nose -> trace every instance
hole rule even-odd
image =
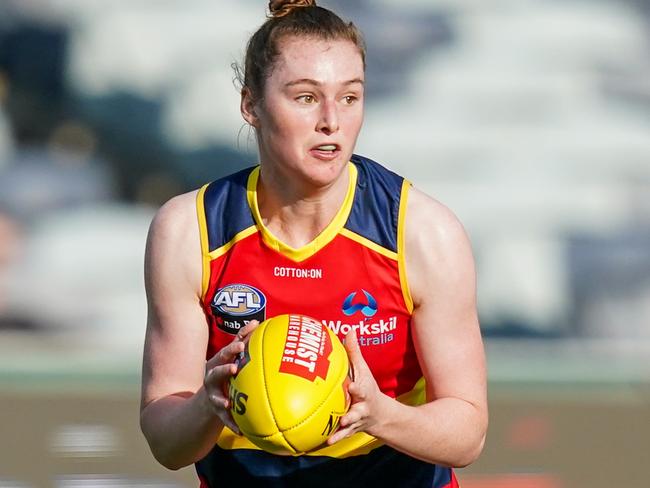
[[[321,103],[321,108],[319,116],[319,120],[317,126],[317,131],[329,135],[337,131],[339,127],[338,115],[336,101],[326,100]]]

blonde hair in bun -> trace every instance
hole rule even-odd
[[[297,8],[306,7],[316,7],[316,0],[270,0],[269,3],[269,10],[271,18],[277,18],[282,17],[288,14]]]

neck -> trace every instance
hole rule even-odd
[[[294,248],[299,248],[314,240],[332,221],[341,207],[348,192],[349,174],[347,166],[336,179],[326,186],[313,186],[301,184],[294,179],[281,178],[278,174],[270,171],[262,165],[257,190],[258,207],[264,224],[274,236],[286,244]]]

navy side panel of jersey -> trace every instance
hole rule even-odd
[[[250,167],[210,183],[204,194],[204,204],[208,236],[209,251],[213,251],[227,243],[239,232],[255,224],[249,206],[241,203],[247,201],[247,188],[248,178],[254,167]]]
[[[390,251],[397,252],[397,231],[401,193],[403,178],[370,159],[354,154],[351,159],[358,169],[357,187],[351,212],[346,223],[345,228],[372,241]]]
[[[359,488],[363,487],[382,488],[446,488],[451,482],[451,469],[417,460],[387,446],[383,446],[366,455],[338,459],[322,456],[312,456],[286,457],[270,454],[263,451],[246,449],[230,451],[215,446],[207,456],[196,465],[198,474],[207,484],[209,488],[215,488],[223,486],[235,486],[274,488]],[[204,464],[209,469],[201,469]]]

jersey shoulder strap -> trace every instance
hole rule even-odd
[[[205,233],[207,252],[211,252],[222,247],[234,239],[238,233],[255,225],[247,199],[247,186],[250,174],[255,167],[251,167],[207,184],[201,188],[197,200],[197,204],[199,223]]]
[[[404,178],[389,170],[373,160],[354,154],[350,160],[356,165],[358,170],[357,189],[352,209],[345,225],[346,229],[359,235],[392,252],[397,253],[399,240],[400,212],[402,203],[406,201],[404,187],[411,185]]]

